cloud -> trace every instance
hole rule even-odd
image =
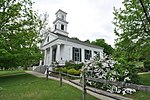
[[[114,43],[114,40],[116,37],[114,33],[113,34],[114,25],[112,24],[113,18],[113,8],[114,6],[118,8],[122,6],[121,3],[122,0],[81,0],[34,0],[35,2],[35,4],[34,8],[39,10],[40,13],[47,12],[48,12],[51,25],[52,28],[53,26],[52,22],[55,20],[55,12],[59,9],[61,9],[68,13],[67,16],[67,21],[69,22],[68,27],[69,36],[72,37],[77,37],[82,40],[86,40],[88,39],[92,41],[97,39],[100,38],[104,38],[106,42],[112,45],[113,47]]]

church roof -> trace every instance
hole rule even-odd
[[[67,36],[61,35],[62,34],[51,32],[56,35],[57,35],[59,39],[72,42],[80,44],[91,47],[100,49],[104,49],[104,48],[99,46],[88,43],[83,41],[74,39]]]
[[[69,22],[66,21],[61,19],[62,18],[56,18],[56,19],[53,23],[53,24],[57,21],[61,21],[68,24]]]
[[[60,9],[54,14],[57,14],[59,12],[63,12],[64,14],[68,14],[67,13]]]

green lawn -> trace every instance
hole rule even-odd
[[[15,74],[20,74],[26,72],[23,70],[9,70],[1,71],[0,69],[0,77],[5,76],[7,76]]]
[[[134,99],[135,100],[150,100],[150,92],[138,91],[137,92],[132,94],[133,95],[124,95],[126,96]],[[146,85],[150,86],[150,73],[146,74],[142,74],[138,76],[140,76],[140,84],[145,85]]]
[[[0,76],[0,100],[81,100],[82,96],[82,92],[79,90],[67,84],[63,83],[63,85],[61,88],[58,81],[50,80],[46,81],[46,79],[44,78],[38,78],[34,76],[27,74],[21,74],[9,76],[1,76],[5,74],[0,74],[1,78]],[[90,95],[87,95],[87,100],[97,100],[96,98]],[[2,73],[1,70],[0,73]]]
[[[138,76],[140,76],[140,84],[142,85],[146,85],[150,86],[150,73],[146,74],[142,74]]]

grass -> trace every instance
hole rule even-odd
[[[135,65],[138,66],[144,66],[143,63],[144,62],[135,62]]]
[[[38,78],[34,76],[27,74],[17,74],[19,75],[5,76],[0,77],[0,100],[81,100],[82,96],[82,91],[81,91],[76,88],[64,83],[62,87],[59,86],[59,82],[58,81],[50,80],[46,81],[45,78]],[[96,98],[88,94],[87,96],[87,100],[97,100]],[[5,74],[0,74],[0,75],[4,75]],[[2,73],[1,70],[0,73]]]
[[[7,76],[16,74],[20,74],[26,72],[23,70],[6,70],[4,71],[0,70],[0,77],[5,76]]]
[[[131,94],[133,95],[128,95],[128,94],[124,96],[130,97],[128,98],[133,98],[135,100],[150,100],[150,92],[140,91],[136,91],[138,92]],[[138,76],[140,76],[140,81],[138,82],[142,85],[145,85],[150,86],[150,73],[146,74],[142,74]]]
[[[143,74],[139,75],[140,77],[140,84],[142,85],[146,85],[150,86],[150,73],[146,73],[148,74]]]

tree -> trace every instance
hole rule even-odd
[[[116,40],[116,45],[115,43],[116,49],[115,54],[116,58],[123,58],[127,60],[128,61],[136,61],[138,60],[145,55],[144,59],[150,59],[150,51],[150,25],[149,21],[150,15],[148,13],[150,10],[149,5],[150,7],[150,1],[148,0],[142,0],[143,6],[141,5],[140,0],[123,0],[125,1],[121,4],[125,5],[123,9],[114,9],[114,13],[115,17],[114,18],[115,32],[118,37]],[[149,15],[149,17],[145,16],[145,10],[148,16]],[[144,5],[144,10],[143,8]]]
[[[39,43],[40,37],[39,39],[39,34],[42,24],[42,22],[35,11],[32,10],[32,5],[33,3],[29,0],[0,0],[0,44],[0,67],[4,67],[6,68],[10,67],[25,66],[30,66],[34,63],[38,62],[42,57],[41,51],[40,51],[38,46],[36,45]]]
[[[111,46],[112,45],[107,44],[104,39],[96,39],[96,41],[92,41],[91,43],[104,48],[104,53],[106,53],[108,55],[112,55],[112,54],[114,50]]]
[[[90,40],[88,39],[83,42],[88,43],[90,44]]]
[[[80,41],[77,37],[72,37],[71,39],[77,40]]]
[[[44,13],[40,15],[40,19],[42,20],[42,26],[40,32],[41,41],[43,42],[44,38],[46,37],[49,32],[51,32],[51,30],[48,20],[49,22],[49,16],[47,12]]]

